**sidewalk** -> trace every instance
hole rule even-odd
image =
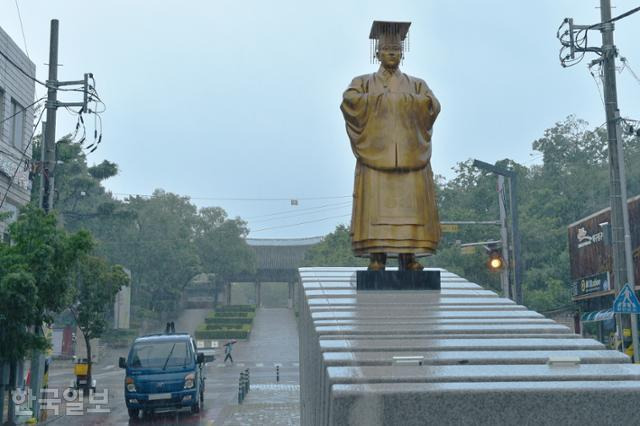
[[[275,384],[271,385],[252,385],[250,390],[242,405],[230,406],[223,415],[224,420],[222,424],[225,426],[237,426],[254,425],[295,426],[300,425],[299,385]]]

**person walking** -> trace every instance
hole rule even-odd
[[[236,342],[234,339],[233,341],[229,341],[224,345],[225,351],[225,357],[223,362],[226,364],[228,358],[230,360],[233,365],[233,359],[231,354],[232,352],[232,345],[236,343]]]

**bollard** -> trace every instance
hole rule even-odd
[[[245,395],[249,393],[250,389],[250,380],[249,369],[245,369]]]
[[[244,399],[244,388],[243,379],[243,375],[241,372],[239,380],[238,393],[238,404],[242,404],[242,403]]]
[[[280,379],[280,366],[278,365],[276,365],[276,382],[279,383]]]

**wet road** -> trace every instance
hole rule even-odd
[[[239,417],[246,424],[252,424],[254,419],[261,424],[296,424],[299,376],[297,332],[293,312],[287,309],[260,309],[257,313],[250,341],[240,341],[234,346],[233,357],[236,363],[224,365],[221,357],[206,366],[206,375],[204,408],[199,414],[192,414],[188,411],[156,414],[130,422],[124,400],[123,387],[125,372],[117,367],[118,356],[125,356],[128,349],[110,350],[94,368],[94,377],[97,381],[98,395],[95,399],[84,398],[82,404],[62,400],[58,407],[58,413],[49,410],[49,423],[54,425],[153,424],[198,424],[202,425],[219,424],[238,424]],[[58,389],[59,397],[73,378],[71,364],[54,364],[50,373],[50,389]],[[252,389],[242,407],[237,405],[238,380],[240,372],[248,368],[250,372]],[[185,311],[176,325],[178,332],[196,326],[204,316],[202,310]],[[108,403],[99,405],[99,397],[106,388],[108,392]],[[276,365],[280,365],[280,382],[276,384]],[[94,412],[102,407],[109,412]]]

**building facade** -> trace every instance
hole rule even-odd
[[[611,209],[605,208],[568,226],[568,240],[572,296],[580,315],[580,328],[583,335],[591,336],[613,347],[618,343],[615,339],[616,327],[613,311],[613,303],[616,293],[616,278],[614,274],[610,231]],[[640,291],[640,286],[637,281],[640,276],[640,195],[627,200],[629,217],[631,244],[633,252],[634,272],[636,279],[635,288],[636,292]],[[623,330],[623,337],[625,341],[625,347],[629,347],[631,336],[630,330]]]
[[[6,239],[7,224],[14,220],[19,209],[30,201],[31,187],[30,172],[32,167],[31,154],[32,147],[30,143],[32,137],[34,116],[34,107],[30,105],[35,101],[35,65],[1,27],[0,30],[0,201],[4,199],[0,211],[11,213],[11,217],[4,221],[0,221],[0,235]]]

